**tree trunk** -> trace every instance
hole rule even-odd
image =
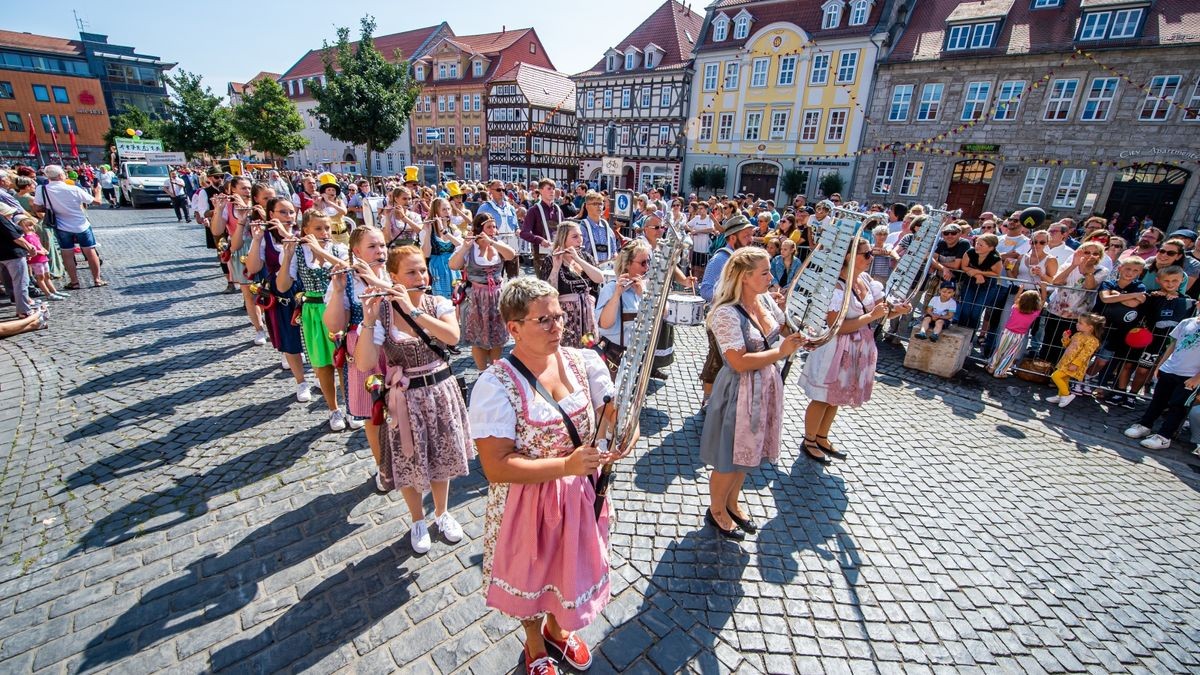
[[[373,145],[369,142],[366,147],[365,160],[364,173],[369,182],[372,177],[371,166],[371,159],[373,152]]]

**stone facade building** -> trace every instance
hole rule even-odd
[[[1038,205],[1054,216],[1150,216],[1159,226],[1192,226],[1200,222],[1200,144],[1200,5],[1184,0],[987,0],[980,2],[929,0],[922,3],[879,66],[863,148],[876,151],[860,156],[852,194],[860,200],[947,203],[973,217],[985,210],[1001,213]]]
[[[682,188],[682,161],[686,143],[685,133],[692,78],[690,63],[692,47],[700,34],[702,17],[675,0],[667,0],[639,26],[616,45],[608,50],[592,69],[572,76],[577,85],[576,105],[579,121],[580,178],[596,184],[609,182],[600,172],[608,124],[613,123],[616,145],[615,154],[624,160],[622,175],[616,181],[616,187],[642,190],[654,184],[674,192]]]
[[[576,86],[565,74],[526,63],[519,63],[508,71],[498,76],[490,83],[485,102],[488,146],[488,178],[519,182],[550,178],[561,183],[575,180],[578,173],[578,157],[576,113],[575,108]]]

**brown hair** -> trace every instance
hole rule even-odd
[[[413,256],[424,259],[424,255],[421,249],[415,246],[407,245],[394,247],[390,249],[386,268],[389,274],[398,274],[401,258],[408,256]]]
[[[1042,309],[1042,300],[1040,292],[1036,290],[1028,290],[1023,292],[1018,296],[1016,304],[1019,311],[1025,314],[1030,314]]]

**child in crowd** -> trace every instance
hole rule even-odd
[[[937,342],[944,327],[953,317],[957,309],[957,303],[955,299],[956,284],[951,281],[943,281],[939,288],[938,296],[930,300],[923,318],[920,331],[914,336],[918,339],[928,339],[933,342]]]
[[[1015,364],[1019,361],[1024,351],[1026,339],[1031,327],[1040,315],[1043,304],[1040,290],[1027,290],[1018,295],[1003,331],[996,349],[987,368],[988,372],[1001,379],[1009,377]]]
[[[34,252],[28,256],[29,273],[46,298],[52,300],[64,300],[69,298],[68,294],[59,292],[53,284],[49,270],[49,252],[45,248],[36,231],[38,223],[34,218],[26,216],[20,219],[19,224],[23,232],[23,239],[34,247]]]
[[[1158,372],[1157,382],[1149,405],[1139,422],[1124,431],[1125,436],[1135,439],[1141,439],[1141,446],[1153,450],[1169,449],[1173,437],[1188,414],[1194,393],[1200,384],[1200,319],[1192,317],[1180,322],[1170,333],[1171,344],[1167,349]],[[1158,434],[1152,434],[1152,424],[1161,417],[1162,421]]]
[[[1062,342],[1066,349],[1050,377],[1057,389],[1058,394],[1045,399],[1051,403],[1057,403],[1060,408],[1064,408],[1076,398],[1075,394],[1070,393],[1069,384],[1070,380],[1081,380],[1085,375],[1089,361],[1100,345],[1098,335],[1104,325],[1104,318],[1098,314],[1086,313],[1077,318],[1075,335],[1071,335],[1070,331],[1063,331]]]
[[[1099,384],[1105,384],[1109,379],[1108,365],[1115,360],[1114,369],[1119,372],[1115,386],[1117,392],[1109,397],[1108,401],[1113,404],[1123,404],[1128,400],[1123,392],[1128,387],[1134,364],[1141,351],[1129,346],[1125,340],[1130,331],[1142,323],[1141,306],[1147,299],[1146,287],[1140,280],[1145,267],[1145,261],[1136,255],[1121,259],[1115,278],[1107,279],[1100,284],[1095,311],[1105,318],[1105,340],[1089,372],[1090,379],[1095,378]],[[1104,399],[1103,393],[1097,392],[1097,398]]]
[[[1143,308],[1145,324],[1152,332],[1152,340],[1142,353],[1133,378],[1132,393],[1136,395],[1148,384],[1150,373],[1161,361],[1160,357],[1169,342],[1169,334],[1182,320],[1193,315],[1196,307],[1196,301],[1184,295],[1180,291],[1186,279],[1185,271],[1182,267],[1173,265],[1157,270],[1156,279],[1158,289],[1150,294]]]

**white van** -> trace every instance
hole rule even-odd
[[[153,204],[170,204],[171,200],[164,188],[169,176],[170,167],[165,165],[151,165],[137,161],[126,161],[121,163],[119,177],[121,202],[131,205],[135,208]]]

